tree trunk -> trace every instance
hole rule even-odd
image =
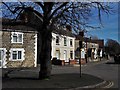
[[[40,55],[39,60],[40,58],[40,68],[39,77],[40,79],[49,78],[51,74],[51,48],[52,36],[51,32],[47,31],[49,30],[44,30],[44,31],[41,35],[42,40],[41,38],[42,41],[41,44],[42,42],[41,47],[41,53],[38,55]]]

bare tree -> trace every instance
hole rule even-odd
[[[54,26],[56,26],[57,24],[58,27],[61,26],[68,24],[72,26],[73,30],[77,33],[79,32],[79,30],[83,29],[86,27],[93,27],[88,25],[87,21],[90,17],[92,14],[91,12],[93,8],[96,9],[97,9],[98,13],[99,20],[101,21],[101,12],[109,13],[111,8],[108,5],[108,4],[101,2],[102,3],[98,2],[28,2],[10,2],[1,2],[3,3],[3,7],[5,7],[3,14],[4,16],[8,16],[12,18],[17,19],[19,16],[23,11],[27,11],[35,13],[39,18],[41,22],[39,26],[42,26],[37,28],[38,34],[38,40],[42,41],[41,42],[41,47],[38,60],[39,59],[41,63],[40,69],[39,78],[45,78],[50,77],[51,71],[51,45],[52,37],[51,33],[53,30]],[[33,9],[30,8],[32,7]],[[38,48],[40,47],[39,45]]]

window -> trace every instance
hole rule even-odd
[[[4,48],[0,48],[0,68],[3,67],[5,67],[6,61],[6,49]]]
[[[4,54],[3,56],[4,52],[3,50],[0,50],[0,68],[2,66],[2,62],[3,58]]]
[[[56,45],[59,45],[59,36],[56,36]]]
[[[67,46],[67,40],[65,36],[64,39],[64,46]]]
[[[71,38],[70,41],[70,46],[73,46],[73,43]]]
[[[11,60],[15,61],[20,60],[24,60],[24,49],[22,48],[13,48],[10,50],[11,54]]]
[[[70,51],[70,58],[73,59],[73,51]]]
[[[23,33],[17,32],[12,32],[12,43],[23,43]]]

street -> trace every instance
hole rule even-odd
[[[47,82],[47,81],[42,81],[42,84],[41,81],[37,80],[39,69],[39,67],[34,69],[31,69],[23,70],[9,74],[10,77],[13,77],[13,80],[12,78],[8,79],[3,79],[2,87],[3,86],[5,88],[12,87],[12,88],[14,87],[18,88],[20,86],[24,88],[25,87],[34,88],[38,88],[40,87],[45,88],[46,83],[47,83],[47,87],[56,87],[60,86],[57,84],[63,85],[61,86],[67,85],[69,88],[72,85],[75,85],[79,83],[78,87],[79,86],[83,84],[83,81],[85,85],[88,82],[92,83],[96,82],[97,78],[93,80],[93,77],[88,78],[88,75],[90,75],[98,77],[102,79],[103,80],[107,81],[111,81],[110,85],[107,85],[106,89],[107,88],[118,88],[118,64],[114,64],[113,60],[108,60],[110,61],[104,60],[103,60],[99,62],[90,62],[84,65],[82,65],[82,75],[84,75],[80,78],[82,79],[78,79],[79,77],[80,69],[79,65],[75,65],[75,66],[68,65],[62,66],[52,65],[52,79]],[[64,75],[67,75],[66,79],[65,79]],[[70,84],[69,81],[71,82],[72,81],[71,85]],[[87,80],[86,78],[85,74],[86,76],[87,74]],[[56,80],[60,82],[59,83],[57,82],[56,81]],[[65,80],[62,79],[64,78]],[[27,83],[30,82],[32,83]],[[78,81],[80,80],[80,82]],[[62,84],[61,82],[62,80]],[[76,77],[78,78],[75,78]],[[49,83],[50,82],[52,83]],[[14,85],[15,83],[15,86]]]
[[[82,73],[93,75],[101,78],[107,81],[111,81],[114,83],[110,86],[113,86],[110,88],[118,88],[118,67],[119,65],[118,64],[114,64],[114,61],[112,60],[108,61],[104,61],[98,62],[92,62],[82,66]],[[79,73],[79,66],[72,67],[68,66],[61,67],[59,66],[54,66],[52,72],[53,73],[59,73],[57,74],[62,73]]]
[[[84,73],[93,75],[101,78],[107,81],[113,81],[113,86],[110,88],[118,88],[118,64],[111,63],[114,61],[108,61],[108,64],[104,63],[97,64],[95,65],[91,65],[87,67],[82,68],[82,72]]]

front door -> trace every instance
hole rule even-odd
[[[56,50],[56,58],[59,59],[60,59],[60,51],[58,50]]]
[[[5,54],[5,49],[1,48],[0,49],[0,68],[4,67],[5,63],[5,56],[6,52]]]
[[[65,62],[69,62],[69,60],[67,60],[67,52],[68,51],[64,50],[64,58]]]

